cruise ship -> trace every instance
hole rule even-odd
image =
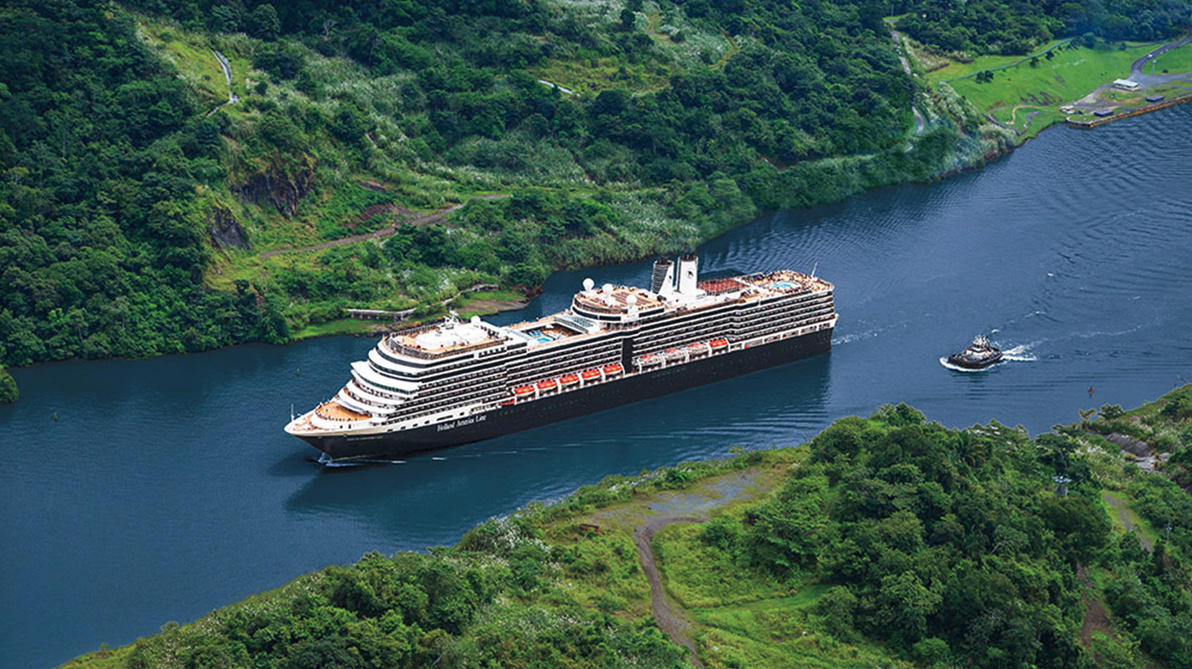
[[[321,462],[348,460],[392,460],[412,453],[473,442],[557,422],[829,352],[836,319],[832,284],[815,276],[787,270],[699,280],[697,256],[684,255],[675,262],[661,257],[654,263],[650,289],[606,284],[598,288],[587,278],[567,310],[537,320],[501,327],[475,317],[465,323],[452,316],[441,322],[387,333],[363,360],[351,363],[351,379],[331,398],[287,424],[285,431],[322,451]]]

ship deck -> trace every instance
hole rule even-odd
[[[602,291],[592,291],[591,295],[580,293],[576,295],[574,299],[576,304],[586,310],[597,313],[620,314],[625,312],[629,304],[629,297],[634,296],[635,304],[639,311],[645,311],[662,307],[663,303],[650,293],[640,288],[623,286],[616,286],[609,294]],[[606,302],[607,297],[612,304]]]
[[[316,408],[316,412],[322,419],[347,422],[365,420],[371,417],[348,409],[337,402],[330,400]]]

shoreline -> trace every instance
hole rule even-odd
[[[861,189],[842,198],[818,203],[807,207],[759,210],[750,218],[699,240],[698,245],[703,245],[751,223],[784,211],[808,211],[821,206],[837,204],[865,194],[908,185],[927,186],[937,182],[983,169],[988,165],[1009,155],[1050,128],[1062,125],[1079,129],[1090,129],[1113,121],[1141,115],[1174,106],[1192,100],[1191,93],[1126,113],[1091,122],[1070,121],[1054,122],[1034,132],[1016,136],[1011,143],[1000,143],[964,165],[936,173],[925,179],[911,179],[872,188]],[[280,346],[332,336],[372,337],[436,317],[431,316],[370,327],[351,328],[352,324],[365,325],[367,321],[346,316],[305,328],[327,328],[326,332],[315,332],[304,335],[292,335],[288,341],[271,345]],[[510,301],[496,308],[476,311],[475,315],[487,316],[524,308],[543,291],[541,285],[531,289],[513,290],[509,292],[519,292],[525,297],[520,302]],[[136,360],[157,358],[167,353],[135,357],[115,356],[95,359],[75,358],[39,361],[29,365],[6,367],[8,371],[31,369],[45,364],[82,361],[86,362],[115,359]],[[602,267],[640,262],[655,254],[651,253],[631,259],[606,260],[599,259],[574,267],[561,267],[553,269],[547,280],[556,272],[573,271],[587,267]],[[170,355],[187,355],[224,349],[232,346],[220,346],[209,349]],[[262,340],[231,345],[266,343]],[[970,141],[982,141],[977,137],[970,137]],[[492,199],[491,195],[482,199]]]
[[[356,319],[346,316],[315,325],[309,325],[304,329],[328,327],[327,332],[316,332],[300,336],[292,334],[288,341],[274,344],[260,340],[243,342],[201,350],[133,357],[115,356],[91,359],[78,357],[39,361],[28,365],[7,367],[6,370],[26,370],[48,364],[78,362],[95,362],[107,360],[147,360],[169,355],[181,356],[206,353],[242,345],[263,344],[282,346],[331,336],[371,337],[435,317],[427,316],[420,320],[411,320],[352,331],[350,324],[367,324],[366,320]],[[779,209],[759,209],[748,219],[732,225],[710,236],[699,239],[697,247],[758,221],[784,211],[808,211],[823,206],[839,204],[865,194],[908,185],[926,186],[956,176],[980,170],[992,162],[1007,156],[1024,143],[1010,145],[1000,144],[964,166],[941,171],[925,179],[910,179],[871,188],[863,188],[840,198],[817,203],[806,207],[794,207]],[[598,259],[575,266],[553,268],[543,283],[557,272],[574,271],[589,267],[601,267],[637,263],[664,252],[652,252],[629,259]],[[486,316],[524,308],[542,293],[542,284],[533,288],[516,287],[508,292],[521,292],[525,301],[519,304],[509,300],[509,307],[476,312],[476,315]],[[969,137],[970,141],[979,142],[980,137]]]
[[[1064,119],[1063,124],[1072,127],[1082,129],[1089,129],[1115,121],[1129,118],[1153,112],[1187,102],[1192,101],[1192,92],[1172,99],[1160,101],[1140,108],[1129,110],[1121,114],[1116,113],[1110,116],[1089,121],[1081,121],[1072,119],[1071,117]]]

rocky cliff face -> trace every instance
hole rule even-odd
[[[209,215],[207,225],[212,244],[216,248],[222,250],[233,248],[244,250],[250,248],[251,245],[245,232],[231,210],[221,205],[216,205]]]
[[[296,214],[298,202],[313,190],[314,180],[314,158],[307,157],[305,164],[295,169],[286,170],[276,164],[271,164],[261,171],[250,175],[236,190],[242,202],[250,204],[261,205],[266,202],[271,202],[285,217],[292,217]]]

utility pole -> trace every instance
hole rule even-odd
[[[1056,484],[1056,494],[1062,497],[1067,497],[1067,484],[1073,480],[1063,475],[1058,475],[1051,478]]]

